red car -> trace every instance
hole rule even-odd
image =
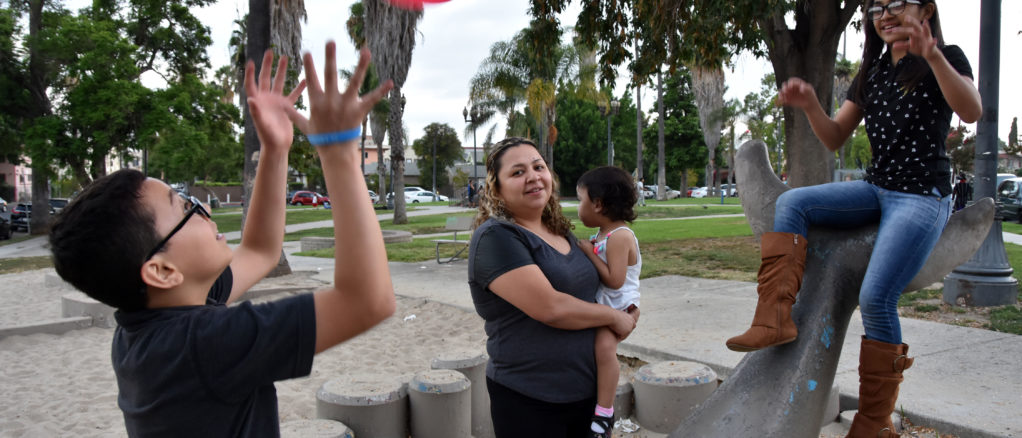
[[[290,203],[292,205],[310,205],[314,206],[325,205],[329,205],[330,201],[328,197],[311,191],[296,191],[292,197]]]

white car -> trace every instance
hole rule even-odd
[[[369,197],[372,203],[375,203],[379,201],[379,197],[374,191],[370,190],[368,190]]]
[[[680,191],[674,190],[669,187],[665,185],[665,189],[666,199],[672,199],[680,197],[681,195]],[[654,192],[654,197],[658,191],[658,185],[647,185],[646,188]]]
[[[707,188],[705,187],[694,187],[690,192],[689,196],[693,198],[703,198],[707,196]]]
[[[409,193],[410,192],[406,192],[405,195],[406,204],[411,203],[430,202],[434,202],[434,193],[432,192],[423,190]],[[446,202],[450,199],[445,196],[437,194],[436,196],[436,200],[442,202]]]

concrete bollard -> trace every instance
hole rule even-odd
[[[416,438],[471,438],[471,383],[467,377],[458,371],[441,369],[419,372],[409,384],[409,402],[411,413],[411,435]]]
[[[495,437],[490,411],[490,404],[486,382],[485,368],[488,358],[484,352],[476,349],[453,349],[440,354],[432,360],[431,369],[445,369],[458,371],[465,375],[471,383],[471,407],[472,433],[475,438],[491,438]]]
[[[66,318],[82,316],[88,316],[92,318],[92,323],[93,327],[114,328],[117,324],[114,315],[115,309],[90,297],[78,291],[66,294],[61,297],[61,304],[62,316]]]
[[[635,417],[639,424],[649,430],[660,433],[669,433],[688,416],[689,412],[707,398],[716,388],[718,383],[716,373],[706,365],[684,361],[667,361],[644,365],[638,370],[632,383],[635,400]]]
[[[354,438],[354,433],[344,424],[337,421],[325,419],[304,419],[291,421],[281,424],[281,438]]]
[[[634,412],[634,400],[633,396],[634,392],[632,384],[625,379],[619,378],[619,379],[614,402],[614,411],[616,419],[623,419],[631,417]]]
[[[357,436],[366,437],[393,438],[406,438],[408,434],[408,403],[407,390],[404,383],[396,379],[383,379],[369,376],[361,377],[349,376],[328,381],[317,391],[317,418],[336,420],[346,424]]]

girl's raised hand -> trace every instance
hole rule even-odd
[[[908,53],[928,59],[935,52],[939,52],[936,48],[937,41],[932,35],[928,22],[920,20],[913,16],[906,16],[903,20],[901,25],[897,30],[903,33],[908,39],[894,42],[892,48],[898,50],[906,50]]]
[[[338,89],[338,71],[336,65],[335,42],[329,41],[326,46],[326,59],[324,71],[324,81],[321,86],[312,57],[308,52],[304,56],[304,62],[308,87],[310,110],[310,115],[307,119],[291,106],[288,114],[297,127],[306,134],[318,134],[349,130],[361,126],[363,119],[377,102],[393,88],[393,81],[388,80],[372,91],[363,96],[358,96],[358,90],[365,77],[370,58],[369,50],[365,48],[361,50],[358,66],[343,92]]]
[[[817,99],[815,91],[811,85],[799,78],[794,77],[787,80],[782,86],[779,92],[777,102],[778,106],[790,106],[805,110]]]

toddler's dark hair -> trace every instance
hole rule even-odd
[[[634,221],[637,216],[633,208],[637,200],[637,190],[629,173],[620,168],[612,166],[602,166],[587,172],[580,177],[577,182],[578,186],[586,189],[589,198],[594,202],[600,200],[603,207],[602,214],[613,221],[622,220],[628,222]]]

